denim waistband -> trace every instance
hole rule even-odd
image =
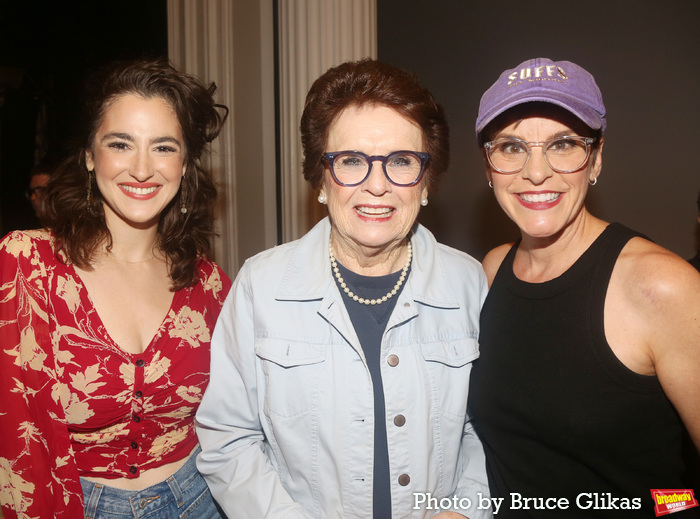
[[[89,519],[94,516],[100,502],[109,504],[108,510],[115,515],[123,514],[132,517],[139,517],[148,511],[153,505],[162,506],[164,501],[174,501],[179,506],[184,505],[184,491],[199,481],[205,485],[202,477],[196,467],[196,456],[202,449],[198,446],[185,463],[179,470],[164,481],[141,490],[125,490],[96,483],[80,478],[85,502],[85,518]]]

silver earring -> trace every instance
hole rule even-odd
[[[591,182],[590,178],[588,182],[591,186],[595,186],[597,183],[598,179],[596,176]]]
[[[184,175],[183,175],[181,183],[180,198],[180,211],[183,215],[187,213],[186,200],[186,188],[185,179]]]
[[[422,198],[420,202],[421,206],[425,207],[426,206],[428,205],[428,199],[426,198]]]
[[[491,181],[488,182],[489,188],[493,189],[493,186]]]
[[[322,204],[325,204],[326,202],[326,198],[323,194],[319,194],[318,198],[318,202]]]

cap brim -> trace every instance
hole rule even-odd
[[[573,97],[561,92],[553,91],[544,91],[534,92],[530,90],[514,97],[510,97],[494,107],[480,118],[476,126],[476,133],[480,134],[489,123],[506,111],[516,106],[530,102],[545,102],[557,105],[570,112],[591,128],[595,130],[601,129],[604,130],[604,119],[601,114],[586,104]]]

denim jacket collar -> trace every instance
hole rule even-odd
[[[322,220],[308,233],[298,241],[296,247],[291,249],[289,259],[284,269],[284,274],[276,295],[276,300],[303,301],[322,300],[329,295],[329,290],[334,285],[328,254],[328,246],[331,227],[327,216]],[[433,235],[426,228],[419,224],[414,224],[412,239],[414,254],[410,273],[401,296],[419,303],[435,307],[456,309],[460,306],[453,292],[453,285],[437,254],[437,243]]]

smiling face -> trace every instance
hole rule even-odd
[[[341,186],[335,182],[328,167],[324,171],[321,193],[326,198],[332,226],[331,236],[336,254],[354,256],[358,261],[383,252],[389,253],[402,245],[418,215],[421,198],[428,196],[424,179],[415,186],[401,187],[391,184],[385,176],[380,162],[374,162],[369,176],[362,184],[352,187]],[[326,151],[330,152],[350,150],[363,152],[368,155],[387,155],[398,150],[423,151],[422,133],[419,127],[390,108],[383,106],[365,106],[360,108],[350,107],[344,110],[330,127]]]
[[[103,197],[105,216],[108,228],[123,222],[132,227],[147,228],[156,226],[163,210],[176,195],[186,168],[185,161],[186,153],[181,129],[175,112],[165,100],[157,97],[148,99],[132,94],[126,94],[116,98],[105,111],[103,119],[97,131],[91,149],[86,152],[86,165],[90,171],[94,170],[98,188]]]
[[[602,166],[602,141],[597,152],[592,152],[587,161],[579,170],[569,173],[558,173],[551,169],[545,160],[541,147],[533,147],[528,162],[520,172],[513,174],[502,174],[495,171],[487,164],[487,176],[492,183],[495,195],[504,212],[517,224],[524,236],[536,238],[547,238],[554,237],[574,224],[582,222],[587,214],[584,203],[589,185],[599,174]],[[516,120],[506,120],[504,124],[488,135],[488,139],[492,141],[503,138],[515,138],[530,142],[541,142],[562,136],[589,136],[590,132],[576,119],[565,111],[551,110],[541,114],[531,114]]]

